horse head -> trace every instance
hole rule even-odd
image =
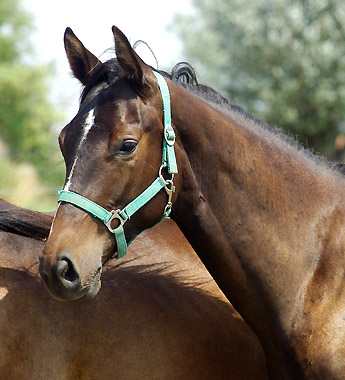
[[[143,62],[133,49],[124,34],[117,28],[113,27],[116,54],[117,58],[103,63],[88,50],[68,27],[65,33],[65,49],[73,74],[84,86],[78,113],[70,123],[64,127],[59,136],[59,142],[66,166],[66,178],[63,192],[90,201],[100,207],[106,213],[112,210],[122,210],[148,187],[158,176],[168,191],[165,180],[168,176],[166,168],[162,167],[163,113],[162,98],[156,76],[150,67]],[[53,296],[60,299],[77,299],[94,297],[99,290],[102,265],[118,251],[118,242],[109,230],[113,231],[121,221],[120,217],[108,219],[108,227],[98,218],[83,209],[82,205],[69,202],[63,197],[59,204],[49,236],[40,260],[40,272],[46,286]],[[162,190],[146,203],[123,227],[126,241],[130,241],[143,230],[153,226],[161,219],[167,204],[167,192]]]

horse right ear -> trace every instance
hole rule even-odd
[[[116,56],[119,63],[125,73],[127,78],[138,93],[141,97],[147,97],[150,95],[153,84],[157,85],[156,79],[150,67],[144,63],[144,62],[136,53],[130,44],[126,36],[122,32],[121,30],[114,26],[113,25],[112,30],[114,35]]]
[[[74,75],[83,85],[87,85],[91,71],[102,62],[96,57],[87,49],[85,47],[73,32],[71,28],[68,27],[65,32],[64,37],[64,43],[67,57],[72,71]]]

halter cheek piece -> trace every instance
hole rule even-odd
[[[158,177],[148,188],[121,210],[112,210],[110,212],[92,201],[74,192],[63,190],[59,191],[58,203],[65,202],[72,204],[88,212],[99,219],[106,225],[110,232],[114,233],[117,245],[117,249],[118,253],[116,257],[118,259],[127,254],[127,248],[134,239],[127,244],[123,227],[124,223],[137,211],[156,195],[160,190],[164,188],[168,196],[168,200],[163,213],[162,220],[170,215],[172,204],[172,195],[175,190],[173,182],[174,174],[178,173],[175,153],[174,148],[175,138],[175,133],[171,125],[171,117],[170,96],[168,87],[166,82],[162,75],[154,71],[154,73],[158,81],[163,103],[164,127],[163,152],[162,157],[162,165],[159,170]],[[167,180],[162,176],[162,169],[166,167],[172,178]],[[111,225],[114,219],[118,219],[119,226],[113,229]]]

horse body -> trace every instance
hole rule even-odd
[[[241,115],[217,116],[218,111],[212,110],[201,115],[209,130],[200,139],[197,116],[201,114],[197,106],[184,108],[181,99],[180,89],[176,87],[176,93],[172,90],[179,114],[175,127],[187,152],[188,160],[182,164],[184,169],[189,167],[190,173],[184,177],[192,179],[175,203],[174,218],[185,235],[221,288],[261,339],[268,359],[272,378],[316,378],[325,379],[342,378],[345,367],[344,282],[344,200],[345,190],[343,174],[327,167],[325,162],[317,162],[269,131],[252,124],[252,129],[248,129],[248,124],[239,123]],[[191,146],[204,146],[203,138],[208,140],[214,135],[212,146],[218,151],[207,152],[197,159],[196,148],[189,150]],[[194,122],[192,127],[185,122],[191,118]],[[194,117],[190,116],[190,109],[196,110]],[[191,104],[185,94],[186,104]]]
[[[38,275],[38,257],[44,242],[27,237],[35,224],[48,234],[51,220],[47,216],[8,205],[5,211],[11,211],[11,222],[2,213],[4,202],[0,206],[0,219],[3,228],[14,230],[17,234],[0,230],[0,378],[15,380],[27,379],[38,380],[157,379],[266,379],[263,354],[257,339],[221,293],[173,222],[167,221],[139,237],[130,249],[130,255],[119,262],[110,262],[103,269],[103,287],[96,299],[80,302],[60,302],[53,299],[44,289]]]
[[[167,79],[171,97],[172,123],[177,135],[175,146],[179,172],[175,179],[176,191],[173,197],[172,216],[224,293],[260,338],[267,358],[269,374],[272,379],[342,379],[345,370],[343,265],[344,253],[344,176],[325,161],[305,152],[293,142],[233,106],[216,104],[205,97],[205,87],[183,85]],[[155,77],[150,69],[135,53],[122,33],[114,27],[117,62],[100,63],[70,31],[66,31],[65,44],[68,58],[74,75],[85,85],[80,109],[76,118],[61,133],[60,142],[67,169],[65,189],[76,192],[108,209],[122,208],[142,192],[154,179],[160,165],[162,133],[162,101]],[[59,208],[41,260],[41,274],[48,288],[56,297],[72,299],[95,296],[99,285],[99,267],[117,251],[114,238],[100,221],[73,205],[63,203]],[[153,225],[160,219],[166,203],[166,194],[161,192],[136,214],[124,227],[128,241],[144,229]],[[82,237],[84,244],[81,248],[72,238],[76,234]],[[130,140],[135,143],[129,151],[126,145]],[[85,264],[86,251],[93,252],[87,255],[89,265]],[[78,227],[66,230],[74,222]],[[92,285],[86,279],[92,276]]]

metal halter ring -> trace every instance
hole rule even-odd
[[[110,232],[114,233],[115,230],[118,226],[117,227],[113,229],[111,225],[111,224],[114,219],[118,219],[120,224],[119,225],[123,226],[126,220],[122,218],[120,214],[118,214],[122,211],[118,209],[116,210],[112,210],[110,213],[113,215],[109,218],[110,219],[103,223],[106,225]]]
[[[174,174],[171,174],[171,178],[168,180],[165,179],[162,174],[162,169],[166,167],[165,165],[162,165],[159,170],[159,177],[161,178],[162,182],[166,183],[165,184],[165,188],[166,186],[169,182],[167,181],[173,182],[174,176]]]

